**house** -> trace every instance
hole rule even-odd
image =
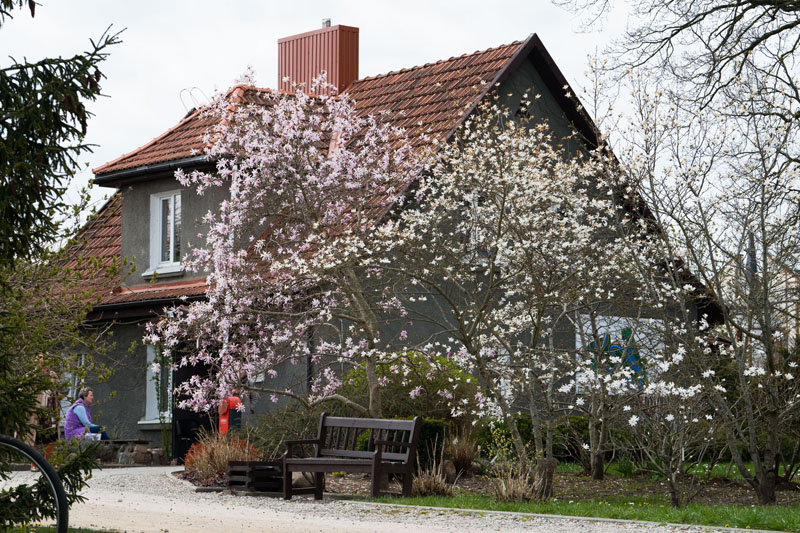
[[[141,344],[145,326],[171,304],[203,297],[206,286],[203,274],[184,271],[180,260],[196,234],[203,231],[201,217],[227,196],[223,190],[214,190],[200,196],[182,188],[173,176],[176,170],[214,169],[214,162],[203,157],[203,134],[212,124],[197,110],[191,111],[170,130],[133,151],[94,169],[96,185],[116,189],[116,193],[82,232],[81,243],[71,251],[74,262],[83,257],[98,256],[104,264],[126,257],[135,266],[99,288],[100,300],[90,316],[88,325],[110,327],[116,346],[110,358],[119,369],[109,381],[95,385],[97,415],[115,436],[160,442],[162,431],[171,428],[177,456],[184,454],[192,430],[204,422],[200,416],[180,411],[162,412],[159,399],[169,382],[188,378],[180,372],[156,381],[151,366],[158,359],[155,347]],[[574,98],[567,97],[568,83],[537,36],[495,48],[368,78],[358,78],[358,29],[346,26],[331,26],[279,40],[279,78],[310,84],[312,77],[325,70],[332,85],[350,95],[360,113],[369,114],[390,109],[398,124],[410,130],[425,129],[433,139],[448,140],[475,106],[489,93],[496,90],[502,102],[514,112],[521,110],[521,96],[532,88],[540,96],[529,111],[547,119],[556,136],[564,138],[576,130],[590,148],[599,141],[594,123]],[[239,86],[243,101],[258,101],[259,90]],[[305,370],[299,367],[292,378],[304,384]],[[283,80],[279,89],[288,89]]]

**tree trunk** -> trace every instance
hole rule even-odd
[[[601,451],[597,451],[593,450],[591,454],[590,463],[590,474],[592,479],[597,480],[603,480],[605,467],[604,462],[604,453]]]
[[[590,475],[592,479],[599,480],[603,480],[604,476],[604,454],[603,429],[603,423],[595,420],[589,422],[590,444]]]
[[[522,472],[530,472],[530,466],[526,449],[514,417],[506,411],[504,417],[510,431],[513,445],[519,457],[520,467]]]
[[[370,417],[377,418],[381,418],[382,414],[381,397],[381,390],[376,362],[373,356],[368,356],[366,363],[366,375],[369,393],[369,403],[368,408]]]
[[[680,495],[676,487],[670,484],[670,490],[669,488],[671,507],[673,508],[677,508],[681,507],[681,502]]]
[[[535,453],[540,456],[545,455],[544,442],[544,438],[541,426],[541,421],[538,415],[538,411],[533,407],[533,403],[531,400],[531,406],[529,410],[532,422],[532,430],[534,439]]]
[[[677,508],[681,506],[682,502],[681,503],[680,490],[678,483],[677,476],[675,472],[671,472],[669,478],[669,489],[671,505],[673,508]]]
[[[756,489],[759,505],[768,505],[776,503],[776,496],[777,474],[775,470],[767,470],[763,475],[757,476],[758,482]]]
[[[549,499],[553,496],[553,481],[557,463],[555,458],[539,458],[533,471],[533,483],[534,499],[538,501],[545,501]]]
[[[768,411],[765,415],[765,422],[767,437],[764,447],[763,460],[761,463],[760,468],[756,467],[756,478],[758,482],[756,490],[758,498],[759,504],[764,505],[772,504],[776,502],[776,488],[778,476],[777,473],[778,468],[777,459],[780,452],[780,448],[779,423],[777,414],[773,411]]]

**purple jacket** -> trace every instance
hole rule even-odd
[[[91,415],[89,407],[82,398],[79,398],[68,410],[65,421],[65,438],[68,440],[74,437],[80,437],[84,435],[86,429],[84,425],[73,411],[76,406],[83,406],[86,411],[87,417],[91,423]]]

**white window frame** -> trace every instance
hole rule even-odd
[[[161,382],[157,382],[152,367],[156,359],[158,348],[153,345],[146,345],[146,355],[147,361],[145,391],[145,412],[144,417],[137,423],[140,425],[159,425],[162,423],[171,423],[171,419],[172,411],[169,407],[172,403],[167,401],[167,409],[159,414],[157,387]],[[171,391],[172,385],[172,374],[170,368],[162,368],[161,372],[169,372],[167,386]]]
[[[177,219],[175,215],[175,197],[179,199],[181,206],[180,214],[181,218],[181,234],[184,226],[182,219],[183,211],[183,203],[181,197],[181,190],[170,190],[151,195],[150,200],[150,255],[149,268],[141,275],[146,278],[152,278],[155,273],[162,277],[166,275],[179,275],[183,273],[181,257],[173,257],[175,238],[175,223]],[[172,203],[173,223],[169,229],[171,246],[170,253],[170,261],[161,261],[162,244],[162,201],[166,199],[171,199]],[[181,255],[184,251],[182,246],[180,246]]]

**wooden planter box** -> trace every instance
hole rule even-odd
[[[228,466],[228,489],[233,490],[263,492],[281,492],[283,481],[282,465],[281,461],[229,461]]]

